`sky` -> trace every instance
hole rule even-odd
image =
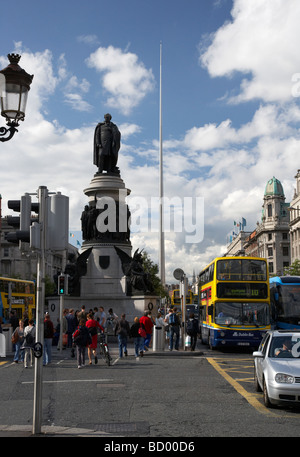
[[[295,176],[299,167],[300,135],[300,52],[300,2],[295,0],[133,0],[108,2],[100,0],[14,1],[13,18],[4,14],[1,19],[1,39],[0,68],[8,66],[7,54],[14,52],[21,54],[20,66],[34,76],[28,98],[25,120],[12,140],[1,144],[0,192],[2,197],[2,216],[8,215],[7,200],[18,199],[26,192],[33,193],[42,185],[52,192],[59,191],[70,198],[70,242],[78,246],[82,242],[80,218],[87,200],[84,192],[97,170],[93,162],[93,134],[96,126],[108,111],[122,133],[118,164],[123,181],[131,193],[127,200],[132,213],[131,240],[133,251],[138,248],[147,251],[153,261],[158,264],[159,250],[157,200],[159,193],[159,126],[160,50],[162,46],[162,85],[163,174],[165,206],[165,266],[167,283],[176,283],[172,272],[180,267],[190,280],[212,259],[225,253],[229,236],[235,228],[234,221],[246,220],[245,231],[253,231],[260,220],[266,182],[274,176],[282,182],[287,202],[292,200],[296,183]]]

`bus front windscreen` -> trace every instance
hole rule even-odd
[[[217,302],[215,305],[215,323],[219,325],[223,325],[230,326],[230,325],[263,326],[269,325],[270,321],[269,309],[269,305],[265,303],[229,302]]]

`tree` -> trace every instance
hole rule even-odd
[[[285,267],[284,270],[284,275],[299,276],[300,276],[300,260],[298,259],[296,259],[289,267]]]
[[[168,295],[163,286],[160,279],[157,275],[159,270],[158,265],[153,262],[146,251],[143,251],[142,256],[142,260],[144,271],[150,275],[150,278],[153,285],[154,290],[153,294],[161,297],[165,297]]]

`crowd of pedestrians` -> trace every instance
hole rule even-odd
[[[76,348],[78,369],[85,365],[85,355],[87,350],[89,364],[98,363],[97,349],[98,343],[98,333],[108,332],[118,337],[119,358],[128,357],[128,339],[133,339],[135,357],[143,357],[151,346],[154,326],[162,328],[170,351],[179,349],[181,321],[176,308],[170,308],[163,318],[163,313],[160,309],[154,320],[150,311],[145,311],[143,317],[135,317],[131,327],[124,313],[119,318],[110,307],[107,316],[103,307],[91,309],[87,312],[84,305],[81,310],[76,312],[72,309],[64,309],[62,323],[58,321],[55,328],[48,311],[45,315],[44,323],[43,358],[43,365],[49,365],[52,360],[52,349],[55,344],[59,350],[61,329],[63,334],[62,343],[62,349],[71,348],[71,355],[75,357],[74,349]],[[14,363],[24,362],[25,367],[31,367],[33,363],[33,347],[35,340],[35,325],[33,320],[26,315],[19,321],[12,311],[10,321],[13,330],[12,337],[12,342],[14,346]],[[195,350],[199,328],[199,321],[191,313],[186,323],[186,332],[191,350]]]

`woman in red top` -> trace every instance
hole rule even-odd
[[[95,363],[96,365],[98,361],[97,356],[97,328],[100,328],[101,332],[104,332],[104,329],[97,321],[93,319],[93,314],[89,313],[87,316],[87,319],[86,326],[89,330],[92,337],[92,342],[93,343],[88,346],[88,350],[89,364],[92,364],[92,351],[95,358]]]

